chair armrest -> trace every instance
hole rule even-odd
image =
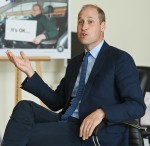
[[[132,120],[134,121],[128,121],[122,122],[120,123],[125,124],[138,129],[144,132],[144,130],[146,134],[146,131],[148,135],[149,134],[150,137],[150,128],[149,126],[149,131],[148,133],[147,130],[148,127],[146,126],[141,126],[139,125],[137,120]],[[98,125],[97,126],[94,130],[92,135],[95,136],[97,136],[98,131],[103,128],[107,126],[106,122],[104,120]]]
[[[95,136],[97,136],[98,131],[103,128],[106,127],[106,124],[103,120],[99,125],[98,124],[94,130],[92,135]]]
[[[144,131],[142,131],[142,132],[143,137],[150,137],[150,126],[148,126],[144,125],[144,127],[148,128]]]

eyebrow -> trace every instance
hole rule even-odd
[[[92,17],[88,17],[86,18],[95,19]],[[82,17],[78,17],[78,19],[82,19]]]

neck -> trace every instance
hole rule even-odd
[[[88,45],[89,44],[85,45],[84,44],[84,48],[88,51],[92,50],[94,48],[104,40],[102,38],[101,40],[94,44],[90,44]]]
[[[104,34],[103,31],[100,37],[97,41],[90,44],[83,44],[86,50],[89,51],[96,47],[98,44],[102,42],[103,39],[104,41]]]

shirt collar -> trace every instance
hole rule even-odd
[[[102,46],[104,42],[104,40],[102,40],[99,44],[90,51],[90,54],[96,59],[100,50],[101,50]],[[86,49],[85,52],[87,52]]]

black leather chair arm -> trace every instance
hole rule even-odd
[[[103,121],[98,125],[97,126],[94,130],[92,135],[95,136],[97,136],[99,130],[105,127],[106,127],[106,123]]]
[[[138,146],[144,146],[144,144],[142,134],[144,134],[144,132],[145,132],[146,135],[148,133],[146,132],[145,131],[147,130],[147,127],[140,126],[137,120],[132,120],[134,121],[130,121],[120,122],[129,126],[129,146],[137,145]],[[95,128],[95,130],[93,132],[92,136],[93,142],[95,146],[100,146],[100,143],[97,136],[100,129],[101,129],[108,126],[104,120]]]

